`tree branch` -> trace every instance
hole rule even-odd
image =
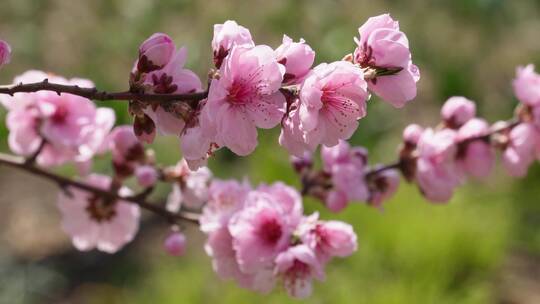
[[[67,85],[51,83],[46,79],[41,82],[23,84],[23,83],[7,86],[0,87],[0,94],[7,94],[12,96],[16,93],[29,93],[41,91],[52,91],[58,94],[67,93],[83,97],[94,100],[102,101],[111,100],[136,100],[148,102],[163,102],[186,101],[198,101],[206,98],[209,91],[181,94],[160,94],[136,93],[127,91],[121,92],[115,92],[109,93],[105,91],[101,91],[96,88],[85,88],[75,85]]]
[[[141,196],[123,197],[116,193],[115,193],[89,185],[85,183],[67,178],[42,169],[35,166],[31,163],[26,162],[24,158],[14,156],[2,153],[0,153],[0,164],[1,164],[36,175],[54,182],[62,188],[67,186],[74,187],[93,193],[107,199],[120,200],[126,201],[137,205],[142,208],[165,218],[171,222],[175,222],[182,220],[198,224],[199,214],[191,212],[187,212],[183,211],[178,213],[171,212],[161,207],[148,202]]]

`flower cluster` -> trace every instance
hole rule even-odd
[[[540,155],[540,76],[534,72],[534,65],[517,68],[517,76],[513,83],[515,94],[521,103],[518,108],[516,120],[507,122],[501,120],[491,125],[484,119],[477,117],[475,103],[463,97],[450,97],[441,108],[441,123],[435,128],[423,128],[416,124],[411,124],[404,129],[399,161],[394,165],[386,167],[379,165],[368,167],[366,149],[359,147],[351,148],[348,143],[342,141],[334,147],[324,147],[320,150],[324,170],[317,171],[312,169],[312,161],[308,158],[295,158],[292,163],[301,176],[304,187],[304,192],[322,200],[329,209],[335,212],[340,211],[352,201],[367,201],[370,205],[378,207],[396,191],[399,185],[399,172],[409,181],[417,184],[423,196],[430,201],[436,203],[444,203],[450,200],[456,188],[465,183],[467,178],[483,179],[489,176],[495,164],[496,152],[500,150],[503,165],[510,176],[521,177],[526,175],[528,168]]]
[[[348,142],[341,140],[335,147],[321,147],[322,170],[313,170],[313,163],[310,158],[305,156],[301,158],[293,157],[292,160],[296,170],[302,177],[305,193],[318,198],[333,212],[338,212],[342,210],[351,202],[365,201],[371,206],[382,208],[383,202],[392,197],[399,185],[399,172],[393,169],[384,170],[375,174],[368,174],[373,170],[378,170],[382,165],[368,166],[368,151],[362,147],[351,147]]]
[[[233,279],[243,287],[265,293],[270,292],[275,285],[277,278],[281,279],[288,293],[294,297],[303,298],[311,295],[313,279],[324,280],[324,266],[333,257],[344,257],[353,253],[357,247],[356,235],[350,225],[341,222],[318,220],[318,214],[304,217],[301,197],[297,191],[281,183],[262,185],[253,190],[247,183],[216,180],[210,185],[208,202],[204,208],[200,221],[202,231],[209,235],[205,247],[208,255],[212,257],[214,269],[222,279]]]
[[[416,83],[419,79],[418,69],[412,64],[407,38],[403,32],[399,31],[398,23],[387,14],[369,19],[360,29],[360,46],[341,61],[320,64],[312,68],[315,58],[315,51],[302,39],[297,43],[284,34],[282,44],[275,49],[267,45],[255,44],[248,29],[231,20],[214,26],[212,46],[216,70],[209,74],[208,98],[198,103],[168,103],[132,101],[130,109],[135,118],[134,127],[139,138],[148,142],[154,138],[156,126],[161,133],[177,135],[180,139],[183,155],[192,170],[205,164],[207,158],[221,147],[226,147],[238,155],[244,156],[253,152],[257,145],[257,128],[268,129],[281,125],[282,129],[279,141],[292,155],[300,156],[306,151],[312,151],[320,144],[329,147],[337,145],[339,140],[349,139],[358,126],[358,120],[365,116],[369,90],[396,106],[402,106],[416,96]],[[201,91],[201,82],[191,71],[184,69],[186,52],[184,47],[177,51],[171,39],[164,34],[154,34],[141,45],[138,58],[131,76],[131,90],[168,94]]]
[[[47,167],[60,165],[70,162],[76,162],[82,171],[87,171],[93,156],[102,152],[106,149],[105,144],[107,135],[115,123],[115,115],[113,110],[108,108],[96,108],[91,100],[76,95],[46,91],[41,91],[34,93],[17,93],[12,96],[0,95],[0,102],[8,111],[6,122],[9,132],[8,144],[13,153],[24,156],[36,158],[38,164]],[[13,79],[15,83],[29,83],[47,80],[54,83],[77,85],[81,87],[93,87],[93,83],[88,80],[75,78],[69,80],[58,76],[50,75],[40,71],[29,71]]]
[[[355,49],[341,60],[315,65],[315,51],[302,39],[296,41],[285,35],[277,48],[255,43],[249,30],[233,21],[215,25],[212,42],[213,64],[205,91],[199,77],[186,68],[187,48],[177,46],[167,34],[156,33],[143,42],[130,75],[130,91],[109,94],[97,90],[89,80],[64,78],[38,71],[30,71],[16,78],[13,86],[0,88],[0,103],[7,109],[8,145],[21,159],[0,155],[0,162],[55,181],[62,189],[58,202],[63,227],[77,249],[85,251],[95,249],[113,254],[133,240],[139,228],[140,208],[164,217],[172,227],[163,244],[169,254],[177,256],[185,254],[187,241],[180,220],[196,223],[207,237],[205,250],[212,259],[213,268],[221,278],[235,280],[240,286],[265,293],[270,292],[279,281],[292,297],[303,298],[311,294],[313,280],[324,280],[324,267],[334,257],[345,257],[357,250],[357,238],[351,226],[343,222],[320,220],[318,214],[304,215],[302,194],[319,198],[333,212],[342,211],[349,203],[362,201],[379,209],[398,189],[401,174],[407,181],[416,183],[425,197],[435,203],[448,202],[456,188],[468,178],[485,178],[492,172],[498,150],[509,175],[523,177],[532,163],[540,157],[540,77],[531,65],[519,68],[513,84],[515,93],[521,103],[513,121],[490,124],[477,116],[475,103],[463,97],[452,97],[442,106],[440,124],[434,129],[411,124],[404,131],[398,161],[389,165],[369,165],[367,149],[351,146],[347,141],[358,128],[358,121],[367,115],[367,103],[373,93],[398,109],[415,97],[419,71],[412,61],[408,40],[396,21],[386,14],[370,18],[360,27]],[[294,168],[302,179],[302,193],[280,182],[252,187],[247,181],[215,180],[205,164],[214,151],[224,147],[241,156],[250,155],[257,146],[258,129],[270,129],[280,125],[279,142],[291,155]],[[183,157],[175,166],[167,167],[156,164],[154,152],[145,148],[144,143],[152,143],[157,133],[179,137]],[[114,126],[115,116],[111,109],[97,108],[89,98],[129,100],[129,112],[134,118],[133,126]],[[93,157],[111,153],[113,173],[110,177],[90,172]],[[72,180],[40,168],[69,164],[76,164],[81,178]],[[172,188],[165,203],[157,204],[148,200],[158,183],[167,183]],[[8,44],[0,40],[0,66],[10,62],[11,49]],[[311,155],[321,145],[322,168],[316,169]],[[124,186],[131,180],[135,192]]]

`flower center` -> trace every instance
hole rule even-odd
[[[110,221],[117,214],[115,208],[115,202],[106,201],[98,196],[93,196],[88,200],[88,204],[86,210],[89,214],[91,218],[99,223],[106,221]]]
[[[55,124],[61,124],[65,123],[67,117],[69,113],[67,107],[63,106],[58,106],[55,111],[53,115],[51,117],[52,122]]]
[[[260,235],[261,237],[266,243],[271,244],[275,244],[281,238],[282,234],[282,229],[280,223],[274,218],[266,220],[261,226],[260,229]]]
[[[249,94],[249,90],[248,86],[247,86],[242,83],[238,81],[234,81],[232,85],[230,86],[228,90],[227,101],[228,101],[233,104],[245,104],[247,98]]]

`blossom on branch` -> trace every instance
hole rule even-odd
[[[38,153],[36,160],[42,166],[56,166],[71,162],[83,163],[90,161],[95,154],[103,152],[106,148],[105,140],[115,121],[114,111],[108,108],[96,108],[93,102],[85,98],[70,94],[47,91],[42,91],[34,93],[17,93],[12,96],[1,95],[0,102],[8,111],[6,123],[10,132],[8,140],[10,149],[17,155],[28,156]],[[81,79],[74,79],[68,80],[59,76],[49,75],[40,71],[29,71],[15,78],[14,83],[30,83],[46,80],[61,84],[78,85],[82,87],[93,87],[92,81]]]
[[[368,86],[371,91],[396,107],[402,107],[416,96],[417,89],[416,84],[420,78],[419,70],[412,62],[408,39],[404,33],[400,31],[398,22],[393,20],[388,13],[370,18],[359,28],[359,38],[355,38],[357,46],[354,52],[354,62],[364,68],[373,68],[378,71],[374,78],[368,80]]]
[[[87,251],[94,249],[109,253],[114,253],[121,249],[124,245],[132,241],[138,230],[139,224],[140,211],[138,206],[124,201],[117,201],[108,199],[73,187],[69,187],[59,195],[58,206],[62,215],[62,228],[72,239],[73,244],[78,250]],[[91,174],[85,180],[86,183],[104,190],[108,190],[111,185],[111,179],[106,176],[95,174]],[[132,194],[129,189],[122,187],[119,191],[120,195],[126,196]]]

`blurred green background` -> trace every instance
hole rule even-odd
[[[510,88],[517,64],[540,63],[540,2],[535,0],[506,1],[502,0],[391,0],[293,1],[85,0],[1,0],[0,37],[10,42],[13,48],[13,63],[1,70],[0,83],[9,83],[13,77],[29,69],[41,69],[65,76],[90,78],[103,90],[122,90],[127,87],[128,75],[141,41],[154,32],[165,32],[172,36],[177,44],[189,47],[188,67],[204,77],[211,63],[210,43],[213,24],[233,19],[250,29],[256,43],[278,47],[284,32],[295,39],[304,38],[317,52],[316,62],[333,61],[352,51],[357,28],[370,16],[390,12],[409,37],[414,59],[422,74],[417,98],[402,110],[396,110],[374,98],[369,107],[369,112],[351,141],[369,148],[372,163],[394,160],[402,128],[412,121],[427,125],[438,122],[438,109],[448,96],[464,95],[478,102],[478,112],[492,121],[509,118],[516,103]],[[540,171],[535,164],[524,181],[511,179],[499,167],[489,181],[473,182],[459,189],[451,203],[441,206],[427,203],[412,186],[403,185],[396,197],[386,204],[383,213],[360,204],[351,205],[342,215],[328,214],[317,202],[306,200],[307,211],[319,210],[326,219],[336,218],[353,223],[361,246],[354,256],[328,264],[326,283],[315,283],[314,293],[308,303],[540,303]],[[286,303],[295,301],[287,298],[282,290],[263,296],[239,289],[234,283],[220,281],[212,272],[209,259],[202,250],[203,234],[190,227],[188,256],[180,258],[168,257],[160,247],[168,227],[150,218],[146,219],[136,240],[117,255],[75,252],[58,226],[59,216],[54,207],[56,190],[48,183],[0,167],[0,303]],[[298,185],[284,150],[277,146],[278,130],[260,133],[260,145],[253,155],[241,159],[221,150],[210,165],[218,177],[250,177],[254,183],[281,180]],[[160,138],[154,146],[162,163],[173,164],[181,156],[174,138]],[[116,108],[120,123],[129,123],[124,103],[102,103]],[[7,151],[5,126],[1,126],[1,149]],[[107,173],[106,162],[96,164],[97,169]]]

